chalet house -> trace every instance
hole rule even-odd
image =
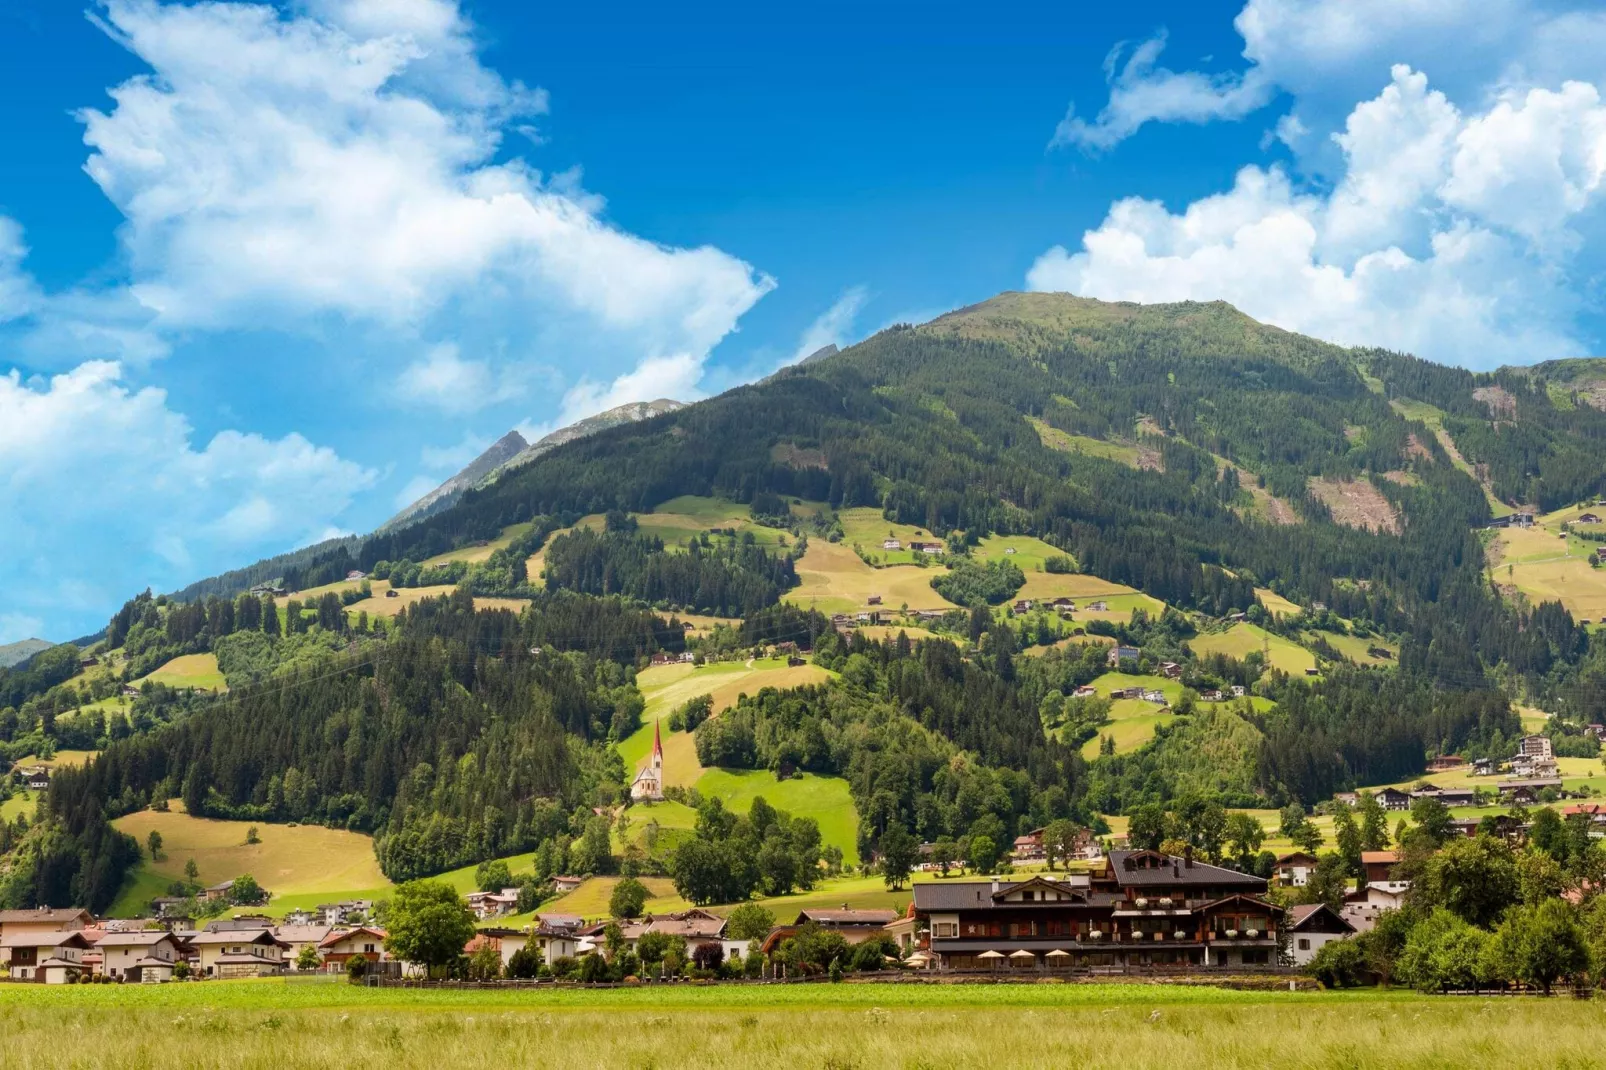
[[[1476,792],[1471,788],[1464,789],[1439,789],[1415,791],[1410,793],[1413,800],[1420,798],[1434,799],[1446,806],[1468,806],[1476,804]]]
[[[1496,762],[1492,759],[1485,758],[1483,759],[1475,759],[1472,763],[1472,775],[1477,776],[1486,776],[1493,775],[1496,771]]]
[[[50,782],[50,774],[47,768],[38,768],[30,771],[25,775],[23,783],[31,791],[43,791],[48,789]]]
[[[518,888],[505,888],[495,892],[479,892],[469,893],[466,897],[469,908],[475,913],[476,917],[482,920],[516,912],[518,899]]]
[[[682,912],[646,916],[641,919],[621,923],[621,929],[630,950],[634,951],[641,937],[648,933],[663,933],[670,936],[680,936],[686,940],[689,951],[703,944],[718,944],[726,959],[740,960],[747,949],[747,941],[727,938],[725,919],[706,910],[693,908]],[[581,930],[581,936],[592,943],[601,945],[606,925],[599,923]]]
[[[1255,967],[1273,965],[1282,910],[1264,898],[1268,885],[1264,879],[1154,851],[1114,851],[1091,873],[1008,881],[929,882],[914,885],[915,912],[928,923],[930,957],[938,969],[967,969],[1149,966]]]
[[[1595,723],[1591,723],[1585,727],[1585,736],[1599,740],[1606,739],[1606,725]]]
[[[1244,697],[1247,693],[1246,687],[1240,685],[1232,685],[1230,689],[1232,696],[1236,698]]]
[[[273,976],[283,972],[286,946],[267,928],[248,930],[226,930],[197,933],[188,941],[197,953],[197,967],[201,976],[216,978],[240,978]]]
[[[1535,759],[1550,759],[1554,757],[1552,744],[1550,738],[1540,735],[1529,735],[1520,739],[1517,756]]]
[[[1141,697],[1145,701],[1162,705],[1167,705],[1167,700],[1164,692],[1158,689],[1150,689],[1142,691]]]
[[[1213,702],[1218,702],[1223,700],[1223,693],[1218,689],[1207,689],[1200,692],[1199,696],[1202,701]]]
[[[171,981],[175,964],[184,957],[181,941],[167,930],[143,930],[126,932],[106,932],[95,942],[101,958],[100,973],[114,980],[148,983]]]
[[[897,551],[902,549],[902,545],[899,539],[893,538],[888,538],[883,540],[882,545],[882,549],[888,551]]]
[[[585,878],[576,876],[554,876],[552,880],[554,891],[560,895],[575,891],[583,884]]]
[[[1410,886],[1409,881],[1377,881],[1367,883],[1363,888],[1346,899],[1341,910],[1341,916],[1358,932],[1370,931],[1374,927],[1377,916],[1385,910],[1401,909]]]
[[[384,949],[384,942],[387,936],[385,930],[367,926],[360,926],[352,929],[332,932],[320,942],[319,949],[326,966],[335,966],[344,968],[351,959],[361,955],[370,963],[389,960],[389,956]]]
[[[762,945],[766,953],[774,951],[784,940],[792,936],[805,925],[812,923],[821,929],[841,934],[849,944],[858,944],[884,933],[887,926],[899,920],[898,911],[888,909],[851,909],[845,904],[839,909],[813,909],[801,911],[790,925],[782,925],[772,929]]]
[[[212,901],[220,899],[225,899],[229,896],[235,881],[231,879],[203,889],[198,898],[204,901]]]
[[[1074,599],[1062,596],[1054,599],[1050,604],[1054,610],[1062,612],[1074,612],[1076,608],[1076,604]]]
[[[309,924],[282,924],[274,928],[274,934],[284,946],[284,960],[288,970],[298,970],[297,961],[303,949],[309,946],[316,951],[331,934],[333,930],[330,925]]]
[[[526,947],[531,937],[529,930],[519,929],[488,927],[480,930],[465,948],[465,954],[471,955],[480,946],[490,946],[497,949],[505,970],[515,953]]]
[[[1144,689],[1140,687],[1131,687],[1120,689],[1112,689],[1109,695],[1110,699],[1127,699],[1140,700],[1143,695]]]
[[[367,574],[359,570],[352,570],[347,573],[345,578],[347,582],[359,582],[368,578]]]
[[[1600,516],[1592,512],[1585,512],[1576,518],[1576,523],[1593,524],[1597,524],[1601,522]]]
[[[14,980],[52,984],[67,983],[70,975],[74,980],[90,971],[82,959],[91,946],[82,929],[48,931],[26,930],[0,935],[0,953],[4,953],[10,966],[10,977]]]
[[[1457,833],[1466,838],[1476,838],[1480,825],[1480,820],[1476,818],[1452,818],[1448,824]]]
[[[1295,966],[1308,966],[1322,946],[1330,942],[1347,938],[1356,934],[1355,926],[1324,903],[1291,906],[1287,920],[1289,937],[1288,950]]]
[[[1095,600],[1088,605],[1087,610],[1095,612],[1104,612],[1108,611],[1108,606],[1106,600]]]
[[[1307,884],[1311,874],[1315,871],[1318,861],[1315,856],[1305,852],[1294,852],[1280,856],[1276,861],[1277,880],[1283,885],[1301,887]]]
[[[1014,602],[1012,610],[1016,613],[1025,613],[1031,611],[1034,606],[1034,602],[1029,599],[1019,599]]]
[[[1467,760],[1458,755],[1445,755],[1431,758],[1427,764],[1427,772],[1432,773],[1446,772],[1457,769],[1465,765]]]
[[[1365,882],[1386,882],[1391,879],[1390,874],[1399,861],[1399,852],[1390,850],[1363,851],[1361,857]]]
[[[1335,802],[1348,807],[1355,807],[1359,805],[1359,796],[1357,792],[1351,791],[1335,793],[1334,798]]]
[[[1401,811],[1408,810],[1410,805],[1410,796],[1406,793],[1391,787],[1387,787],[1375,793],[1375,799],[1385,810],[1394,811]]]
[[[1181,677],[1182,673],[1182,666],[1176,662],[1167,661],[1160,664],[1160,674],[1169,679],[1177,679]]]
[[[365,918],[373,913],[374,905],[372,899],[357,899],[318,905],[307,923],[324,926],[330,928],[343,925],[348,925],[361,918]],[[289,922],[289,914],[285,918]]]
[[[945,548],[941,542],[929,542],[921,545],[919,548],[922,553],[929,555],[939,555],[945,552]]]
[[[1510,765],[1512,776],[1521,779],[1538,779],[1555,778],[1559,776],[1559,766],[1555,758],[1535,757],[1519,755],[1512,758]]]
[[[869,595],[866,599],[866,605],[883,605],[883,595]]]
[[[559,958],[576,956],[583,938],[581,930],[585,927],[583,919],[572,915],[547,914],[539,916],[537,924],[528,937],[527,946],[533,946],[543,962],[550,964]]]
[[[1045,850],[1043,842],[1043,829],[1039,828],[1015,838],[1011,854],[1014,861],[1019,862],[1042,860],[1045,856]]]
[[[0,961],[8,961],[4,955],[5,941],[14,936],[52,934],[66,931],[83,929],[94,924],[94,918],[88,911],[81,908],[56,908],[42,907],[30,909],[0,910]]]
[[[1093,687],[1089,686],[1082,686],[1075,689],[1071,697],[1083,699],[1096,697],[1097,693]]]
[[[1559,777],[1539,777],[1537,778],[1503,780],[1498,785],[1499,796],[1503,801],[1520,802],[1530,805],[1538,800],[1540,793],[1547,789],[1561,790],[1562,782]]]
[[[1107,655],[1107,664],[1112,667],[1118,667],[1123,660],[1136,660],[1140,653],[1137,647],[1118,644],[1111,648]]]

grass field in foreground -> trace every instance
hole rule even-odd
[[[215,1068],[343,1067],[360,1057],[401,1068],[478,1065],[743,1068],[776,1065],[836,1068],[1083,1067],[1152,1070],[1218,1067],[1451,1068],[1504,1065],[1598,1067],[1600,1004],[1561,999],[1470,999],[1420,996],[1398,990],[1331,993],[1250,992],[1147,984],[951,985],[828,983],[784,986],[668,986],[599,991],[403,990],[270,980],[137,986],[4,986],[9,1065],[26,1070],[54,1066],[155,1067],[193,1060]]]

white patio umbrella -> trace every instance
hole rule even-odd
[[[1022,949],[1012,953],[1009,957],[1013,960],[1035,962],[1036,956],[1033,952]]]
[[[1046,953],[1046,957],[1052,959],[1059,959],[1071,957],[1069,952],[1062,949],[1053,949]]]
[[[1006,957],[1003,954],[993,950],[989,950],[977,955],[978,959],[985,960],[992,962],[996,962],[1004,959]]]

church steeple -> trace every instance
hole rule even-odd
[[[663,763],[663,755],[660,732],[660,721],[654,721],[654,738],[651,756],[651,766],[656,770],[661,770]]]

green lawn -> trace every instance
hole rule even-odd
[[[17,789],[12,796],[0,804],[0,821],[8,823],[13,822],[18,815],[27,814],[31,820],[34,811],[35,801],[33,794],[25,789]]]
[[[1050,557],[1070,557],[1067,553],[1035,537],[1015,535],[1011,536],[990,536],[983,538],[972,554],[981,560],[1008,560],[1027,574],[1043,570],[1045,561]]]
[[[1138,448],[1131,444],[1110,442],[1080,435],[1071,434],[1058,429],[1035,417],[1028,417],[1028,422],[1036,429],[1043,446],[1063,452],[1072,452],[1111,460],[1134,468],[1138,467]]]
[[[1378,638],[1363,638],[1347,635],[1338,635],[1328,632],[1310,632],[1305,634],[1311,638],[1319,636],[1334,648],[1360,665],[1392,665],[1397,664],[1399,649],[1398,645]],[[1375,646],[1389,650],[1394,654],[1394,658],[1377,658],[1368,653],[1369,649]]]
[[[844,531],[843,542],[848,546],[863,550],[878,565],[907,564],[927,555],[919,554],[907,548],[911,540],[924,542],[943,541],[937,536],[923,528],[911,525],[894,523],[885,519],[880,509],[864,507],[840,510],[836,515]],[[902,546],[899,550],[885,550],[882,545],[888,537],[898,539]]]
[[[1247,622],[1238,622],[1225,631],[1204,633],[1189,641],[1190,646],[1197,656],[1220,653],[1239,659],[1254,651],[1269,650],[1269,666],[1297,676],[1304,675],[1306,668],[1316,668],[1316,657],[1301,646]]]
[[[219,670],[216,655],[208,653],[187,655],[172,659],[138,682],[150,681],[175,688],[226,691],[227,685],[223,675]]]
[[[857,843],[858,819],[846,779],[805,774],[781,781],[770,771],[716,769],[709,769],[697,782],[697,789],[706,797],[720,797],[731,810],[746,814],[755,798],[762,797],[772,806],[798,817],[811,817],[819,824],[823,842],[841,848],[845,861],[857,864]]]

